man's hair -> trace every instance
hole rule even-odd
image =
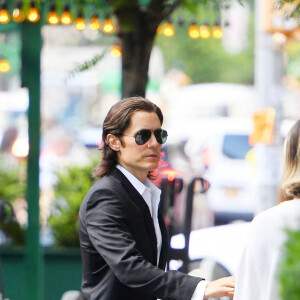
[[[283,174],[282,187],[286,195],[291,198],[300,197],[300,120],[298,120],[293,126],[290,130],[286,138],[284,145],[284,167]]]
[[[99,165],[95,169],[93,173],[93,177],[102,177],[106,175],[110,174],[117,164],[117,152],[111,149],[107,143],[106,139],[108,134],[112,134],[118,137],[121,137],[126,129],[130,126],[131,117],[136,111],[154,112],[156,113],[162,126],[163,120],[163,116],[160,108],[150,101],[144,98],[140,97],[131,97],[122,100],[113,105],[109,111],[104,121],[103,126],[102,142],[101,155],[101,160]],[[148,178],[153,178],[153,173],[149,171]]]

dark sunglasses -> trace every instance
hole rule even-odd
[[[130,137],[134,137],[137,145],[142,145],[146,143],[151,137],[152,131],[150,130],[144,129],[139,131],[133,136],[128,136]],[[159,144],[163,144],[166,142],[167,138],[168,135],[166,130],[161,129],[157,129],[153,132],[156,139]],[[123,136],[127,136],[129,135],[125,135]]]

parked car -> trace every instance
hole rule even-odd
[[[194,230],[190,233],[189,248],[189,255],[188,272],[195,272],[197,269],[197,275],[203,277],[207,280],[214,280],[225,276],[236,275],[238,265],[241,254],[246,241],[250,223],[248,222],[237,222],[239,223],[229,224]],[[179,234],[172,237],[170,246],[176,249],[180,249],[184,247],[185,239],[183,234]],[[182,262],[173,260],[170,264],[171,269],[180,269]]]
[[[254,150],[252,146],[248,144],[249,135],[252,129],[252,120],[248,118],[209,117],[197,121],[197,128],[200,129],[189,133],[185,140],[167,143],[167,145],[162,148],[168,160],[168,166],[176,170],[180,171],[179,175],[183,180],[183,187],[182,192],[176,195],[176,202],[175,209],[178,220],[183,220],[186,198],[186,194],[187,186],[194,177],[204,177],[210,184],[210,188],[206,195],[201,194],[195,195],[193,218],[192,227],[194,229],[216,225],[226,224],[236,220],[241,220],[250,221],[253,217],[256,207],[256,199],[258,202],[255,173],[255,166],[253,162]]]
[[[209,166],[203,176],[210,182],[211,187],[207,194],[207,203],[214,216],[214,225],[218,225],[227,224],[235,220],[251,221],[257,209],[259,199],[258,194],[258,186],[256,174],[255,157],[255,148],[249,142],[249,136],[252,130],[252,119],[245,119],[224,118],[216,121],[220,123],[218,129],[211,137],[208,144],[204,150],[213,152],[212,158]]]

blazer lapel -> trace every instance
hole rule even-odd
[[[163,269],[165,268],[167,261],[168,251],[169,247],[168,242],[168,235],[167,231],[163,218],[163,217],[161,212],[159,208],[158,215],[159,224],[160,228],[162,237],[162,244],[159,262],[159,264],[158,266]]]
[[[143,214],[147,229],[150,238],[153,245],[152,249],[153,253],[154,259],[151,263],[155,265],[157,264],[157,242],[155,230],[152,218],[148,206],[143,198],[134,187],[126,177],[120,170],[116,169],[115,170],[112,175],[117,177],[120,180],[127,191],[129,195],[131,200],[138,206],[142,213]]]

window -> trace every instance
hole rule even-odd
[[[243,134],[237,135],[232,134],[228,134],[224,136],[222,151],[223,154],[228,157],[232,159],[244,159],[249,150],[253,148],[252,147],[249,143],[249,136],[245,134],[244,136]]]

